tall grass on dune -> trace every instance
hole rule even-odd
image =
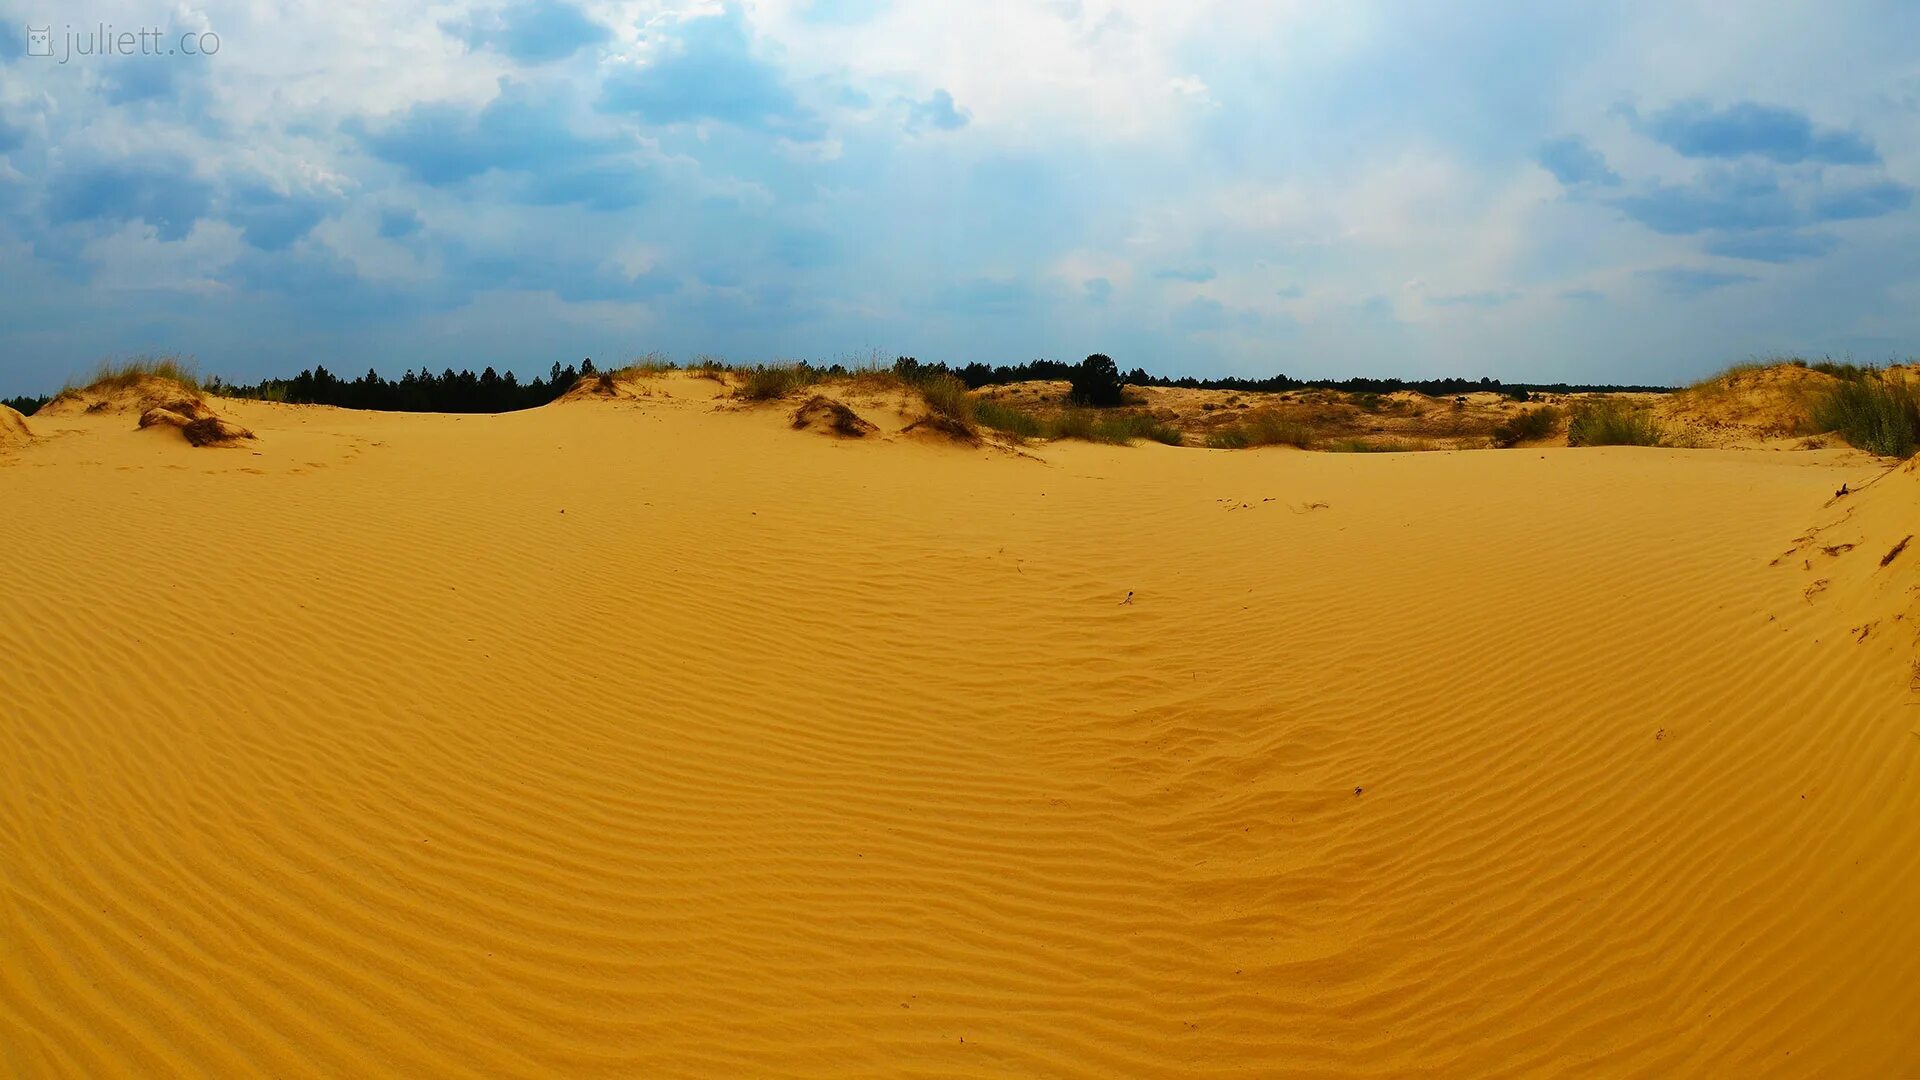
[[[192,359],[176,355],[140,356],[121,361],[108,360],[101,363],[90,380],[84,384],[68,383],[64,390],[86,389],[98,392],[125,389],[145,379],[155,378],[175,381],[195,390],[202,389],[201,377]]]
[[[1817,431],[1838,433],[1850,446],[1883,456],[1902,458],[1912,456],[1920,446],[1920,397],[1909,384],[1882,378],[1860,378],[1843,381],[1817,399],[1812,409],[1812,424]]]
[[[1570,446],[1661,446],[1664,441],[1664,431],[1647,408],[1615,398],[1601,398],[1582,402],[1574,407],[1568,425],[1568,438]]]

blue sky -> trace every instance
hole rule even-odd
[[[107,356],[178,350],[233,378],[285,373],[319,362],[342,371],[488,365],[531,373],[588,355],[604,365],[654,350],[748,361],[907,355],[955,363],[1077,357],[1096,351],[1166,374],[1462,374],[1538,380],[1679,381],[1754,355],[1795,352],[1880,360],[1920,353],[1920,5],[1349,3],[1104,0],[771,0],[761,3],[65,3],[0,1],[0,395],[45,390]],[[158,55],[72,55],[105,23],[117,34],[153,28]],[[33,55],[26,29],[43,25],[55,56]]]

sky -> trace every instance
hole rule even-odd
[[[317,363],[347,373],[492,366],[529,375],[588,356],[604,367],[650,352],[755,362],[915,357],[954,364],[1111,356],[1165,374],[1487,376],[1513,381],[1681,382],[1752,357],[1787,354],[1885,361],[1920,351],[1920,4],[1286,2],[1282,0],[782,0],[670,3],[522,0],[485,4],[311,0],[178,3],[0,0],[0,395],[49,391],[107,358],[177,352],[232,380],[290,374]]]

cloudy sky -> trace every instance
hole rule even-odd
[[[1458,375],[1668,382],[1777,351],[1883,360],[1920,351],[1920,4],[1289,3],[1276,0],[783,0],[713,4],[527,0],[481,5],[336,0],[87,3],[0,0],[0,394],[44,390],[105,356],[177,350],[228,376],[489,364],[531,374],[558,360],[612,362],[653,350],[751,360],[909,355],[957,363],[1110,353],[1123,365],[1171,373]]]

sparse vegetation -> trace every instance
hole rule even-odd
[[[1818,432],[1835,432],[1853,447],[1888,457],[1910,457],[1920,445],[1920,398],[1909,384],[1894,381],[1881,374],[1874,377],[1861,376],[1843,381],[1821,396],[1812,407],[1812,425]]]
[[[1310,450],[1318,442],[1313,428],[1304,422],[1287,418],[1273,412],[1250,412],[1233,425],[1214,429],[1208,436],[1207,445],[1216,448],[1236,449],[1256,446],[1287,445]]]
[[[1073,439],[1119,445],[1125,445],[1137,439],[1148,439],[1171,445],[1181,445],[1183,437],[1178,428],[1138,413],[1107,415],[1092,410],[1075,408],[1066,410],[1045,427],[1044,438]]]
[[[615,377],[655,377],[679,370],[679,366],[663,353],[655,351],[636,357],[625,366],[609,374]]]
[[[1557,429],[1561,419],[1561,411],[1551,406],[1522,411],[1496,425],[1490,433],[1492,444],[1499,448],[1509,448],[1520,444],[1549,438]]]
[[[1612,445],[1659,446],[1664,442],[1664,433],[1649,409],[1617,398],[1605,397],[1582,402],[1574,407],[1568,425],[1569,444],[1573,446],[1608,446]]]
[[[804,363],[789,365],[763,365],[742,369],[743,381],[736,389],[736,395],[751,401],[765,401],[775,399],[823,380],[825,372]]]

